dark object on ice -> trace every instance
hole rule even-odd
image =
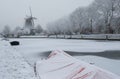
[[[91,63],[89,64],[94,65],[96,63]]]
[[[10,42],[11,46],[15,46],[20,45],[19,41],[14,41]]]

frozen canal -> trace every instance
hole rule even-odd
[[[63,39],[10,39],[10,41],[15,40],[16,40],[20,41],[21,45],[16,47],[12,47],[14,50],[22,54],[26,60],[27,60],[29,64],[33,65],[35,62],[40,60],[46,57],[51,51],[56,50],[62,50],[66,51],[70,54],[77,58],[89,63],[91,63],[98,66],[102,68],[110,71],[119,75],[120,75],[120,71],[119,66],[120,68],[120,41],[102,41],[86,40],[79,40]]]

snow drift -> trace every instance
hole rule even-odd
[[[62,51],[54,51],[49,55],[47,60],[42,60],[44,61],[37,62],[36,66],[37,72],[38,77],[41,79],[120,79],[120,77],[112,73],[107,71],[95,66],[89,64],[82,61],[76,59],[66,53]]]

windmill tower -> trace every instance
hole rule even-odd
[[[33,18],[31,7],[29,8],[30,12],[30,16],[27,16],[25,19],[25,24],[24,28],[28,30],[29,30],[29,34],[32,35],[34,35],[34,29],[35,23],[34,25],[34,20],[38,19],[34,17]]]

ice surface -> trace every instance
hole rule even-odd
[[[92,53],[96,53],[105,51],[110,50],[116,50],[120,51],[120,41],[102,41],[86,40],[76,40],[66,39],[68,40],[62,39],[11,39],[11,41],[15,40],[20,41],[20,44],[22,45],[15,47],[17,52],[18,50],[29,62],[29,64],[30,62],[33,66],[35,62],[40,60],[44,58],[39,54],[46,52],[46,51],[50,51],[60,49],[66,51],[73,51],[73,53],[75,52]],[[120,75],[120,69],[118,69],[120,66],[120,60],[117,60],[111,59],[95,56],[78,56],[77,58],[81,60],[81,59],[86,62],[90,63],[92,63],[90,62],[95,63],[94,65],[101,67],[114,73]]]
[[[10,41],[5,41],[1,39],[0,40],[0,79],[34,79],[34,76],[33,67],[32,67],[28,64],[30,64],[33,66],[35,62],[41,60],[42,56],[40,54],[47,51],[50,51],[59,49],[67,51],[80,52],[85,52],[83,53],[90,52],[95,53],[104,51],[109,50],[120,50],[120,42],[118,41],[100,41],[82,40],[77,40],[53,39],[10,39]],[[119,75],[120,75],[120,70],[118,69],[120,66],[120,60],[109,59],[95,56],[79,56],[75,58],[81,59],[86,62],[91,63],[92,61],[96,65],[103,68],[108,70]],[[20,41],[20,46],[18,46],[14,47],[10,46],[9,42],[14,40],[16,41]]]

